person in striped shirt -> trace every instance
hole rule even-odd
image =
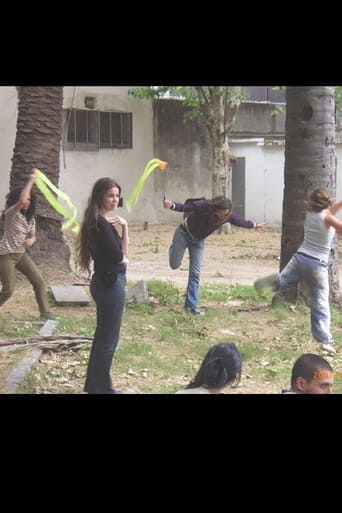
[[[36,201],[35,194],[31,191],[35,181],[35,173],[32,172],[24,186],[19,186],[12,189],[6,196],[6,205],[2,217],[4,224],[4,228],[3,235],[0,241],[0,280],[2,284],[2,289],[0,292],[0,307],[14,294],[16,282],[16,270],[20,271],[23,275],[27,277],[33,287],[41,318],[44,320],[56,318],[49,312],[49,306],[45,282],[38,268],[25,249],[32,246],[36,240],[35,221],[35,213]]]

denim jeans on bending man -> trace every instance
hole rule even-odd
[[[172,269],[176,269],[181,265],[186,249],[189,251],[189,272],[188,281],[184,309],[196,309],[198,305],[198,300],[199,286],[201,267],[204,259],[205,243],[205,239],[195,240],[179,226],[178,226],[175,231],[172,243],[169,249],[169,264]]]
[[[284,291],[289,288],[294,287],[301,281],[306,281],[311,291],[311,330],[313,338],[322,344],[331,344],[332,338],[330,331],[330,315],[329,292],[329,287],[328,264],[319,260],[297,252],[292,257],[279,276],[279,291]]]

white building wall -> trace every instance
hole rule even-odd
[[[64,107],[84,108],[84,97],[89,96],[96,96],[96,110],[117,110],[125,112],[132,112],[133,124],[133,149],[102,149],[97,152],[71,151],[61,151],[60,178],[60,188],[71,196],[78,209],[78,217],[81,219],[94,182],[99,178],[108,176],[113,178],[121,185],[123,199],[127,198],[133,189],[147,162],[154,157],[153,152],[153,114],[151,101],[138,99],[128,94],[130,87],[114,86],[103,87],[97,86],[92,87],[79,86],[75,87],[64,87]],[[130,215],[124,206],[119,212],[130,222],[139,222],[146,217],[152,223],[158,222],[153,205],[153,201],[140,201]],[[154,197],[151,180],[146,182],[143,193],[145,197]]]
[[[81,219],[93,184],[98,178],[108,176],[113,178],[121,185],[123,197],[127,198],[148,161],[153,158],[153,114],[151,101],[138,99],[128,94],[129,87],[107,86],[75,87],[64,87],[64,108],[84,108],[84,96],[96,96],[96,109],[103,110],[119,110],[125,112],[132,112],[133,124],[133,149],[103,149],[94,152],[66,151],[61,150],[60,159],[60,176],[59,187],[70,196],[78,211],[78,218]],[[5,196],[8,192],[12,158],[15,141],[17,114],[17,95],[15,87],[0,87],[0,154],[1,170],[0,193],[0,210],[5,206]],[[151,180],[146,182],[143,193],[144,197],[129,215],[124,207],[120,212],[131,222],[139,222],[143,219],[147,219],[152,223],[158,223],[154,202],[149,200],[154,196]]]
[[[10,173],[12,164],[12,159],[16,133],[17,111],[17,93],[15,87],[0,86],[0,174],[1,178],[0,183],[0,211],[5,207],[5,197],[9,190]]]
[[[245,170],[246,174],[245,181],[245,217],[259,222],[264,222],[269,226],[281,226],[282,209],[284,162],[284,146],[271,147],[265,146],[263,138],[246,141],[232,140],[230,146],[233,153],[236,157],[245,157]]]
[[[259,222],[264,222],[271,227],[280,227],[282,222],[282,209],[284,185],[285,147],[284,141],[279,145],[275,144],[271,145],[265,145],[262,138],[256,139],[246,142],[232,141],[230,145],[232,153],[237,157],[245,157],[246,173],[246,188],[245,195],[246,217]],[[342,144],[336,144],[337,169],[336,172],[336,200],[342,200]],[[337,216],[342,219],[342,211]]]
[[[281,226],[282,220],[282,209],[284,185],[284,155],[285,147],[283,143],[281,146],[263,146],[265,158],[264,179],[264,196],[263,200],[264,206],[264,222],[269,226]]]

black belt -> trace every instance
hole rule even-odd
[[[322,263],[326,263],[325,260],[317,258],[307,254],[301,252],[297,252],[297,254],[299,254],[311,259],[313,259]]]
[[[179,225],[181,230],[185,232],[192,240],[196,241],[199,239],[194,238],[190,231],[189,230],[187,226],[186,220],[185,220]]]

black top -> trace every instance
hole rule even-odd
[[[97,273],[102,274],[115,271],[120,272],[122,266],[118,263],[122,261],[124,255],[123,255],[121,243],[121,238],[114,226],[106,220],[103,216],[99,215],[94,233],[94,239],[95,245],[94,252],[92,252],[92,257],[94,261],[94,272]]]

